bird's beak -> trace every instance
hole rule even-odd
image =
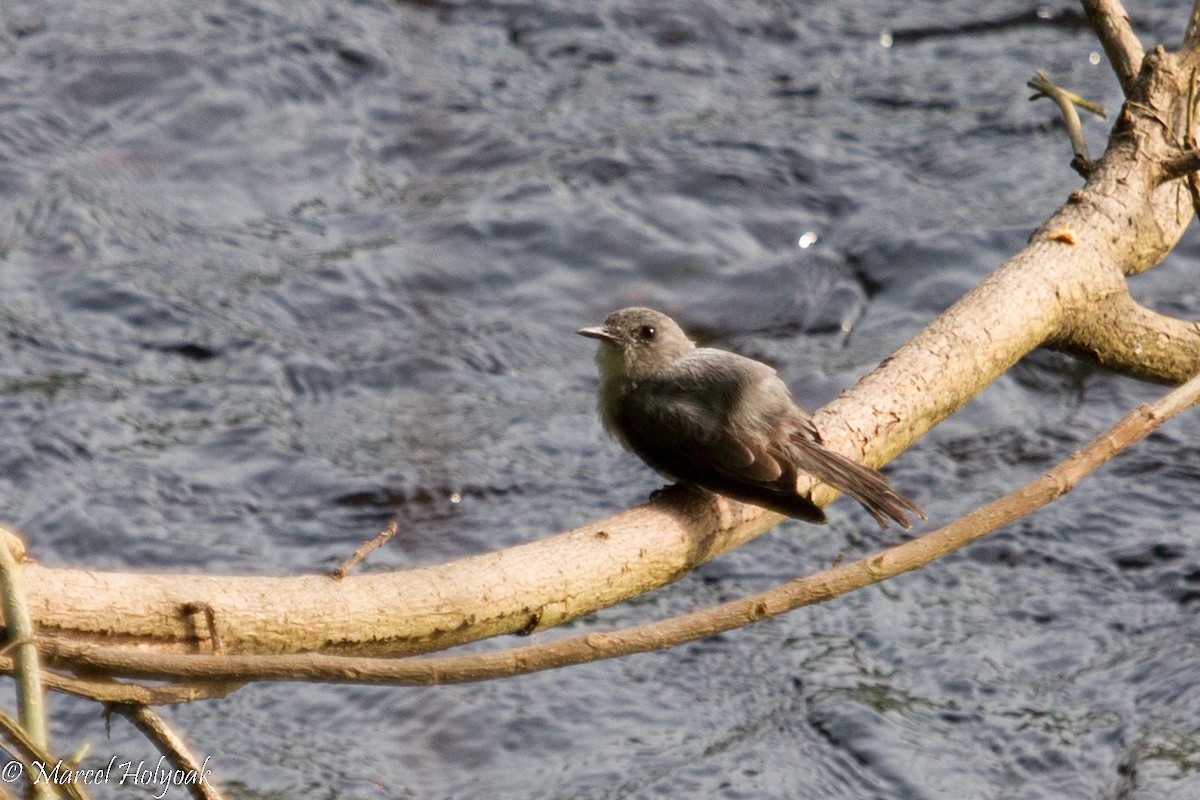
[[[583,328],[575,332],[583,336],[600,340],[612,343],[619,341],[605,327],[595,327],[591,328]]]

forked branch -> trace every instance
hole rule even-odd
[[[192,669],[205,678],[238,681],[274,663],[282,674],[326,680],[396,680],[397,672],[448,680],[447,663],[380,659],[426,653],[491,636],[548,628],[676,580],[704,561],[748,541],[782,520],[778,515],[699,493],[668,493],[653,502],[558,536],[420,569],[350,575],[338,582],[322,575],[267,576],[150,575],[25,566],[29,610],[59,667],[103,669],[113,674],[185,677]],[[874,370],[813,417],[828,446],[871,467],[885,463],[963,405],[1033,349],[1048,344],[1086,348],[1113,367],[1133,371],[1158,330],[1171,334],[1144,376],[1176,382],[1200,365],[1200,338],[1185,323],[1167,320],[1123,300],[1126,277],[1156,266],[1169,254],[1192,219],[1192,203],[1183,181],[1163,181],[1162,165],[1190,148],[1185,113],[1191,104],[1195,53],[1143,52],[1123,8],[1115,0],[1084,3],[1129,98],[1115,124],[1106,153],[1094,162],[1085,183],[1034,232],[1026,246]],[[727,620],[777,613],[800,592],[820,600],[836,587],[863,584],[919,553],[923,539],[833,571],[821,580],[802,579],[784,593],[715,613]],[[565,646],[580,650],[541,656],[551,666],[585,651],[617,652],[624,646],[604,633]],[[1135,320],[1142,332],[1088,327],[1089,316],[1106,305],[1123,325]],[[690,616],[666,623],[663,630],[702,631]],[[654,646],[643,629],[632,629],[633,651]],[[824,506],[834,493],[818,485],[812,499]],[[218,630],[225,656],[195,656],[215,649]],[[185,609],[206,608],[207,626]],[[519,649],[506,657],[521,663],[531,653]]]
[[[874,555],[790,582],[752,596],[673,618],[617,631],[581,635],[515,649],[471,655],[402,659],[341,658],[316,654],[223,657],[158,654],[89,646],[50,640],[42,644],[47,657],[100,672],[160,680],[211,681],[292,680],[393,684],[433,684],[467,682],[510,676],[666,648],[727,631],[810,604],[820,602],[921,567],[1050,502],[1072,489],[1082,478],[1180,412],[1200,401],[1200,377],[1196,377],[1151,405],[1139,406],[1084,448],[1077,451],[1035,481],[968,514],[949,525]]]

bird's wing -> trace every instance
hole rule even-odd
[[[793,401],[786,386],[769,366],[725,351],[698,350],[676,361],[668,373],[638,387],[635,401],[623,404],[621,425],[628,432],[629,447],[653,468],[671,477],[795,517],[818,522],[824,519],[823,512],[796,488],[799,474],[803,472],[847,493],[865,506],[885,528],[889,517],[907,528],[911,525],[905,511],[925,517],[920,508],[893,490],[879,473],[825,448],[809,418]]]
[[[630,447],[654,468],[675,478],[705,485],[705,478],[714,472],[726,479],[762,485],[774,484],[790,472],[794,482],[794,470],[772,435],[775,416],[785,413],[791,405],[787,390],[770,367],[731,353],[700,349],[675,363],[670,373],[638,388],[636,401],[624,404],[623,427],[639,432]],[[746,400],[753,400],[753,414],[746,414]]]

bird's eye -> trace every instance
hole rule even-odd
[[[653,339],[657,333],[656,328],[650,325],[643,325],[639,330],[639,337],[643,340],[648,341]]]

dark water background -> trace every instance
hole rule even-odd
[[[601,435],[593,411],[593,344],[571,332],[635,301],[667,309],[707,340],[773,362],[808,406],[829,401],[1001,262],[1078,183],[1054,106],[1025,100],[1035,67],[1115,110],[1119,91],[1075,5],[1018,3],[402,2],[6,3],[0,15],[0,517],[24,531],[42,563],[117,569],[276,574],[326,570],[395,515],[404,530],[366,569],[431,563],[522,542],[599,518],[645,498],[658,479]],[[1048,509],[922,571],[832,602],[672,651],[480,685],[423,689],[262,685],[169,712],[233,797],[368,798],[1155,798],[1200,796],[1200,457],[1195,413],[1170,424]],[[889,474],[940,523],[1031,478],[1159,390],[1039,352],[895,461]],[[843,500],[826,528],[787,524],[670,587],[571,625],[573,631],[640,622],[741,595],[895,541]],[[90,765],[157,756],[121,719],[107,738],[96,705],[53,697],[54,737],[62,753],[91,740]],[[1163,267],[1134,281],[1138,298],[1170,313],[1200,317],[1200,246],[1193,232]],[[1179,39],[1188,3],[1130,4],[1147,44]],[[95,796],[149,796],[144,788],[107,786]],[[1086,122],[1098,153],[1109,123]]]

